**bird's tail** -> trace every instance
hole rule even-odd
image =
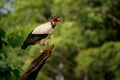
[[[23,44],[21,47],[21,49],[25,49],[24,50],[29,46],[27,44]]]

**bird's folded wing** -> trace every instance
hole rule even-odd
[[[42,39],[47,37],[49,35],[47,34],[34,34],[30,33],[24,42],[25,44],[32,45],[34,44],[38,41]]]

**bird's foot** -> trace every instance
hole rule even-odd
[[[41,55],[44,51],[45,50],[40,50]]]

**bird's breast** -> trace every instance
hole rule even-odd
[[[51,28],[49,31],[49,35],[53,34],[54,29]]]

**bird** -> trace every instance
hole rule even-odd
[[[41,53],[44,49],[46,39],[50,38],[53,34],[55,26],[56,26],[56,23],[61,21],[61,18],[57,16],[53,16],[52,18],[51,16],[51,20],[36,27],[29,33],[22,45],[21,48],[25,50],[28,46],[38,44],[41,46]]]

